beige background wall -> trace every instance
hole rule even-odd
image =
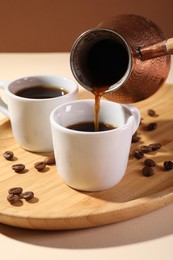
[[[23,52],[30,51],[35,52],[50,51],[70,51],[71,46],[80,33],[90,28],[94,27],[101,21],[113,16],[124,13],[130,13],[142,15],[154,21],[166,34],[169,37],[173,36],[173,0],[92,0],[0,0],[0,52]]]

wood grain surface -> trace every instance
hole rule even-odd
[[[173,85],[164,85],[155,95],[144,101],[135,104],[141,111],[142,122],[137,132],[141,138],[140,142],[136,143],[132,143],[127,170],[125,176],[121,182],[111,189],[99,192],[81,192],[73,189],[64,184],[58,175],[57,171],[55,166],[47,166],[44,172],[38,172],[34,167],[34,163],[42,160],[50,154],[44,154],[32,153],[24,150],[18,146],[13,137],[9,120],[5,119],[0,121],[0,218],[0,222],[6,224],[18,227],[33,229],[53,230],[60,229],[73,229],[91,227],[113,223],[125,220],[142,215],[164,206],[169,203],[173,202],[173,170],[169,171],[165,171],[163,167],[163,162],[167,160],[173,160]],[[8,189],[18,186],[22,187],[24,191],[34,191],[35,197],[30,201],[21,200],[12,205],[7,201]],[[145,155],[144,159],[138,160],[132,156],[133,151],[143,145],[147,145],[152,143],[161,143],[162,147],[156,151]],[[154,159],[157,164],[154,168],[155,174],[150,177],[143,176],[141,170],[144,165],[144,160],[147,158]],[[17,174],[10,167],[16,163],[24,163],[26,167],[26,171],[22,174]],[[3,154],[7,150],[13,151],[15,156],[13,161],[8,161],[4,159]],[[157,122],[158,127],[152,131],[146,131],[146,126],[153,122]],[[147,112],[148,109],[154,109],[158,115],[154,117],[149,116]],[[86,91],[80,93],[79,98],[86,98],[90,97]]]

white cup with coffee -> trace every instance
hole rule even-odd
[[[14,137],[19,145],[23,148],[30,151],[35,152],[48,152],[53,151],[53,149],[51,133],[49,117],[52,110],[56,107],[64,103],[77,99],[77,95],[78,87],[75,81],[68,78],[62,76],[50,75],[35,75],[17,79],[11,82],[0,82],[0,111],[10,118],[13,133]]]
[[[51,113],[50,118],[54,150],[58,173],[66,184],[74,189],[86,191],[101,191],[112,187],[118,183],[123,177],[127,167],[132,137],[139,125],[140,121],[140,113],[138,109],[131,105],[124,105],[101,99],[99,121],[108,130],[95,132],[93,129],[94,113],[95,100],[76,100],[62,105],[54,109]]]

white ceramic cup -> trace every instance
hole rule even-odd
[[[78,87],[76,83],[72,80],[62,76],[48,75],[34,75],[17,79],[11,82],[0,82],[0,111],[10,118],[13,133],[14,137],[19,145],[23,148],[30,151],[37,152],[48,152],[53,151],[53,147],[51,133],[49,117],[51,112],[55,107],[64,103],[70,101],[77,99],[77,95]],[[20,97],[15,94],[17,90],[39,85],[52,86],[59,87],[65,89],[68,93],[62,96],[52,98],[40,99],[36,99]]]
[[[132,136],[139,126],[140,120],[140,114],[138,109],[131,105],[124,105],[104,100],[101,101],[100,118],[100,122],[108,123],[117,127],[116,129],[100,132],[85,132],[68,129],[67,126],[81,122],[94,121],[94,100],[76,100],[78,101],[69,102],[54,109],[51,113],[50,118],[54,150],[57,167],[59,174],[65,183],[71,187],[79,190],[88,191],[100,191],[110,188],[119,182],[124,175],[127,167]]]

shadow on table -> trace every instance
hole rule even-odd
[[[105,248],[121,246],[152,240],[173,234],[173,226],[172,222],[173,210],[173,206],[171,203],[170,205],[140,217],[110,225],[100,227],[77,230],[55,231],[48,231],[30,230],[17,228],[4,225],[0,223],[0,230],[2,235],[18,241],[24,242],[30,244],[46,247],[52,248],[79,249],[84,249]]]

